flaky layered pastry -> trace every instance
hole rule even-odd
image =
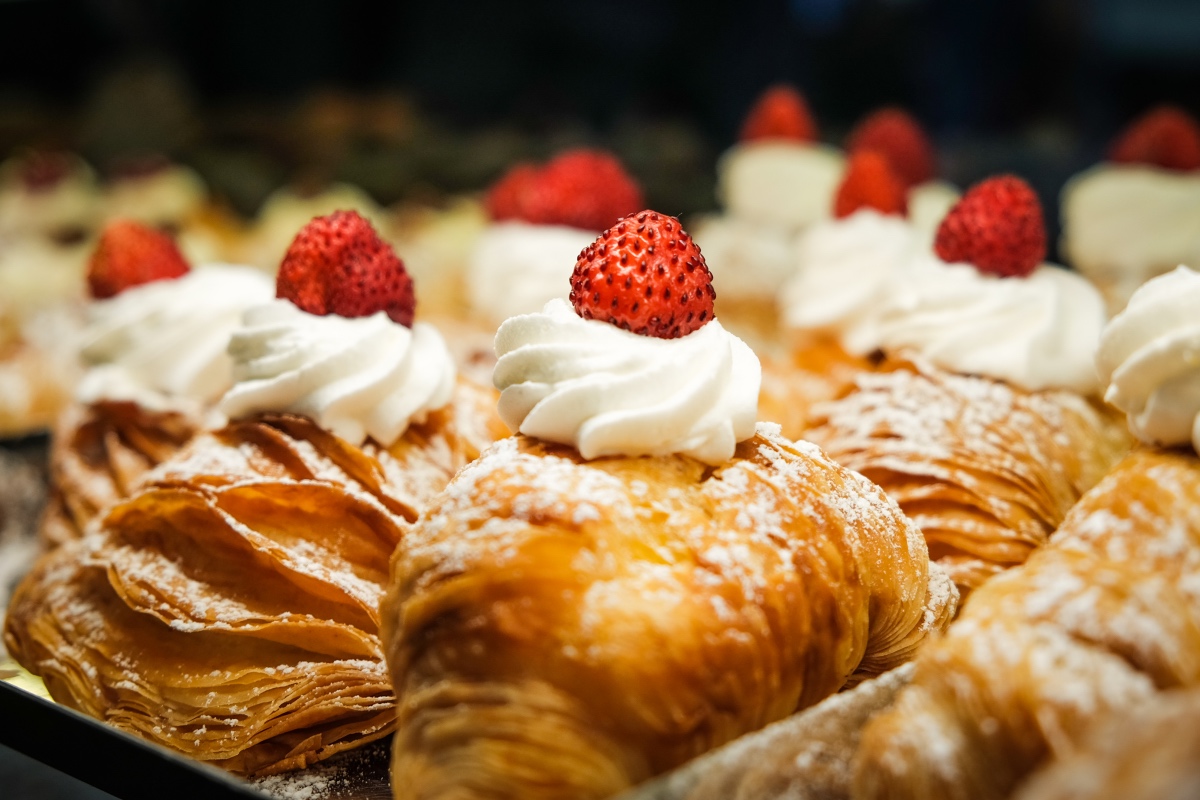
[[[388,576],[388,560],[407,522],[416,518],[422,503],[479,452],[479,438],[493,422],[466,419],[466,408],[495,401],[484,390],[469,390],[386,449],[370,442],[360,450],[301,416],[280,415],[234,422],[219,431],[200,433],[175,455],[143,475],[128,497],[112,504],[90,524],[84,536],[48,553],[18,588],[6,621],[5,642],[16,660],[43,679],[55,700],[176,750],[242,774],[262,775],[300,767],[387,734],[394,724],[394,703],[378,633],[379,605]]]
[[[1046,766],[1021,787],[1015,796],[1016,800],[1184,800],[1200,796],[1200,689],[1163,692],[1151,702],[1114,714],[1095,727],[1076,750]]]
[[[0,399],[0,438],[26,436],[45,432],[52,427],[57,416],[68,402],[71,376],[62,374],[66,371],[52,362],[50,358],[37,347],[22,341],[4,341],[3,331],[0,331],[0,385],[6,387]]]
[[[1104,714],[1139,706],[1162,689],[1200,685],[1200,463],[1191,453],[1145,449],[1136,451],[1079,501],[1047,545],[1032,555],[1024,565],[1004,573],[975,591],[947,635],[918,654],[913,682],[901,692],[893,708],[867,724],[856,759],[855,794],[864,798],[1004,798],[1047,757],[1069,755]]]
[[[51,547],[81,536],[89,521],[113,502],[128,496],[145,472],[175,455],[201,428],[200,416],[181,407],[170,411],[154,411],[127,401],[105,401],[70,406],[57,424],[51,441],[50,466],[51,496],[41,523],[40,536]],[[465,378],[459,381],[450,406],[430,413],[424,423],[412,425],[405,435],[386,448],[369,439],[362,449],[377,458],[387,477],[387,485],[408,494],[401,499],[411,509],[418,509],[423,502],[440,490],[459,467],[475,458],[486,445],[508,433],[495,412],[495,391]]]
[[[51,493],[40,527],[40,536],[47,545],[56,546],[80,537],[90,520],[111,503],[128,495],[132,487],[145,472],[177,452],[200,428],[199,416],[184,410],[154,411],[127,401],[106,401],[94,403],[69,405],[56,423],[51,440],[49,465]]]
[[[576,450],[523,437],[503,440],[459,473],[406,536],[393,561],[392,582],[383,609],[384,640],[399,707],[392,776],[396,798],[476,797],[603,798],[829,695],[854,680],[884,671],[908,659],[932,631],[940,630],[954,612],[957,594],[943,572],[930,564],[921,534],[878,489],[805,444],[795,445],[762,425],[757,436],[739,444],[734,459],[716,469],[685,456],[581,459]]]
[[[759,396],[759,420],[779,423],[785,436],[795,439],[802,438],[814,422],[814,415],[822,403],[844,397],[853,390],[859,376],[876,368],[877,364],[870,358],[849,353],[835,339],[816,336],[793,342],[787,355],[772,357],[762,355],[762,384]]]
[[[836,461],[865,475],[888,493],[924,532],[932,558],[945,567],[964,595],[996,573],[1024,561],[1035,548],[1043,545],[1081,495],[1095,484],[1129,448],[1129,438],[1122,421],[1112,411],[1069,391],[1025,392],[998,381],[948,373],[922,363],[895,360],[880,372],[859,374],[856,388],[842,399],[819,406],[804,437],[817,443]]]

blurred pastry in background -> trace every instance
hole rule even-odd
[[[233,382],[232,362],[226,352],[230,334],[240,322],[243,310],[273,297],[272,282],[261,272],[250,267],[213,264],[191,268],[167,234],[136,222],[118,219],[106,226],[89,265],[88,286],[92,299],[85,308],[86,321],[75,341],[85,370],[74,390],[74,400],[56,424],[51,443],[50,463],[51,497],[40,528],[43,540],[52,545],[80,537],[88,522],[108,505],[126,495],[140,474],[174,453],[201,427],[208,411]]]
[[[833,218],[815,223],[794,242],[792,268],[771,298],[781,324],[774,340],[758,346],[763,363],[763,387],[760,403],[761,418],[779,421],[785,434],[799,439],[808,427],[815,404],[847,395],[860,375],[877,367],[880,360],[874,356],[880,345],[873,322],[885,307],[892,283],[922,251],[931,251],[931,242],[906,219],[908,189],[881,154],[871,149],[854,154],[834,198]]]
[[[743,125],[739,142],[724,153],[717,162],[717,198],[723,209],[720,213],[702,216],[692,223],[695,238],[722,289],[718,313],[735,332],[754,340],[772,338],[775,330],[774,297],[794,265],[794,241],[803,230],[832,214],[834,196],[846,166],[841,150],[818,141],[819,131],[803,95],[792,86],[780,85],[769,88],[751,109]]]
[[[27,151],[0,164],[0,437],[16,437],[45,432],[65,405],[77,373],[71,343],[84,297],[84,276],[100,211],[99,192],[94,172],[80,157],[59,151]]]
[[[14,239],[28,237],[42,238],[65,244],[76,243],[92,234],[99,220],[100,208],[100,194],[95,172],[79,157],[67,152],[32,150],[12,157],[0,165],[0,246]]]
[[[124,158],[113,167],[103,188],[102,211],[104,220],[132,220],[167,231],[172,235],[184,256],[192,263],[228,262],[235,257],[243,227],[234,214],[215,201],[204,181],[195,170],[162,157],[151,156],[140,158]]]
[[[1121,310],[1135,290],[1146,281],[1181,264],[1200,266],[1200,123],[1184,111],[1172,106],[1160,106],[1145,113],[1120,133],[1110,147],[1107,160],[1070,179],[1061,194],[1063,232],[1061,246],[1066,261],[1096,284],[1104,295],[1111,313]]]
[[[464,283],[467,266],[480,238],[488,226],[489,218],[484,202],[473,196],[451,197],[442,205],[412,202],[399,204],[389,209],[389,240],[402,255],[415,283],[421,286],[422,313],[439,317],[464,318],[468,308]]]

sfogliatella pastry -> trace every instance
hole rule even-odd
[[[974,186],[941,224],[934,254],[924,251],[884,272],[867,263],[842,279],[865,295],[868,277],[875,273],[875,304],[858,309],[847,303],[843,342],[857,336],[861,348],[873,343],[889,360],[875,372],[861,374],[847,396],[818,407],[805,437],[819,444],[837,461],[866,475],[891,495],[924,532],[933,558],[946,566],[964,594],[1004,568],[1020,563],[1049,537],[1081,494],[1095,484],[1129,447],[1121,421],[1101,406],[1093,355],[1105,318],[1101,297],[1085,279],[1041,261],[1045,247],[1040,208],[1031,189],[1019,179],[1004,175]]]
[[[174,750],[242,774],[263,775],[302,767],[387,734],[395,724],[394,701],[378,633],[379,609],[392,552],[426,497],[446,484],[454,470],[478,454],[480,423],[462,417],[476,412],[476,395],[494,396],[456,384],[454,365],[436,331],[414,320],[413,288],[399,260],[358,214],[342,212],[312,221],[297,237],[279,273],[280,299],[249,309],[230,346],[237,380],[219,406],[235,419],[220,429],[199,433],[179,452],[142,476],[130,496],[112,505],[89,525],[84,537],[46,554],[18,589],[8,615],[4,639],[15,659],[43,679],[55,700]]]
[[[818,128],[802,94],[790,85],[777,85],[766,90],[749,112],[741,130],[739,142],[725,152],[717,163],[717,195],[723,212],[698,218],[693,225],[697,243],[704,251],[723,293],[717,311],[736,334],[753,339],[754,346],[773,341],[776,329],[774,296],[792,269],[795,239],[803,230],[832,214],[834,196],[846,166],[840,150],[818,142]]]
[[[81,158],[72,154],[52,151],[32,151],[12,157],[0,165],[0,243],[6,246],[15,240],[30,237],[48,239],[63,243],[87,238],[98,221],[99,207],[99,192],[94,172]]]
[[[919,655],[912,685],[902,691],[893,709],[869,723],[858,758],[856,785],[862,798],[1002,798],[1048,758],[1068,756],[1106,714],[1131,710],[1148,702],[1158,690],[1200,687],[1200,600],[1195,591],[1200,574],[1200,466],[1191,429],[1176,428],[1171,438],[1134,450],[1072,509],[1048,543],[1020,566],[976,589],[945,637]],[[1174,386],[1198,380],[1196,363],[1189,356],[1200,338],[1175,281],[1166,276],[1147,283],[1105,330],[1099,363],[1111,390],[1130,380],[1156,399],[1153,416],[1197,419],[1200,406],[1194,394],[1174,393]],[[1200,289],[1200,278],[1193,273],[1187,280],[1193,295]]]
[[[98,194],[92,170],[78,157],[58,152],[29,152],[12,157],[0,165],[0,439],[46,433],[70,398],[70,389],[77,376],[73,354],[67,345],[76,327],[90,245],[98,210]]]
[[[901,664],[953,614],[957,594],[942,572],[930,564],[920,533],[877,488],[805,444],[795,444],[755,421],[759,366],[753,352],[713,317],[711,276],[692,240],[671,217],[648,210],[620,220],[580,255],[571,282],[571,302],[555,298],[541,312],[513,317],[497,331],[499,412],[518,435],[496,444],[457,475],[400,542],[383,611],[383,637],[399,705],[391,782],[396,798],[599,798],[608,796],[829,695],[848,683]]]
[[[203,179],[191,168],[171,162],[164,157],[150,157],[124,159],[113,168],[105,185],[102,206],[104,217],[109,220],[133,220],[171,233],[184,256],[192,263],[222,263],[236,258],[242,235],[241,226],[232,213],[213,200]]]
[[[871,149],[853,154],[834,198],[833,218],[813,224],[797,239],[791,270],[770,301],[779,308],[780,329],[774,346],[762,347],[764,380],[760,403],[760,419],[779,421],[786,436],[798,439],[811,424],[814,405],[846,396],[859,376],[878,367],[878,344],[872,322],[884,305],[896,272],[902,271],[921,252],[929,249],[926,237],[906,219],[908,189],[884,155]]]
[[[272,282],[257,269],[215,263],[191,269],[167,234],[121,219],[106,226],[89,265],[88,284],[92,299],[85,309],[85,322],[77,340],[85,370],[53,431],[50,455],[51,496],[41,524],[41,539],[51,546],[80,536],[90,520],[112,502],[127,495],[141,474],[174,453],[200,428],[209,409],[233,383],[232,364],[226,353],[227,341],[246,308],[263,303],[272,296]]]
[[[1140,284],[1181,264],[1200,264],[1200,123],[1179,108],[1164,106],[1153,109],[1129,125],[1112,144],[1107,160],[1072,178],[1062,190],[1062,249],[1065,259],[1100,288],[1112,313],[1120,310]]]

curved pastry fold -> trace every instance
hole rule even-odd
[[[394,700],[379,638],[379,606],[388,577],[388,561],[403,531],[425,500],[477,453],[490,418],[472,421],[455,416],[491,395],[460,391],[459,405],[433,415],[389,448],[352,446],[303,417],[283,415],[235,422],[220,430],[196,435],[182,450],[142,476],[129,494],[98,515],[84,536],[47,553],[16,591],[6,623],[5,641],[13,657],[44,680],[54,699],[176,750],[242,774],[262,775],[300,767],[389,733],[394,725]]]
[[[819,700],[856,678],[884,671],[908,658],[929,632],[942,629],[954,612],[957,594],[940,569],[930,566],[920,533],[878,489],[805,444],[795,445],[760,425],[758,436],[740,444],[733,460],[716,470],[685,456],[582,460],[575,450],[519,436],[500,442],[460,473],[426,511],[397,551],[383,614],[383,636],[400,709],[394,748],[393,789],[397,797],[604,797]]]
[[[151,411],[128,400],[69,405],[56,424],[51,441],[49,469],[51,494],[40,525],[40,536],[45,544],[56,546],[81,537],[89,521],[114,501],[126,496],[143,473],[171,456],[190,439],[200,427],[198,415],[183,410]]]
[[[835,461],[857,471],[882,487],[924,532],[931,557],[944,566],[964,594],[998,572],[1024,561],[1035,548],[1043,545],[1081,495],[1098,482],[1129,448],[1129,438],[1119,417],[1076,394],[1065,391],[1024,392],[997,381],[948,373],[918,362],[894,362],[884,372],[860,374],[855,391],[841,399],[819,406],[804,437],[820,445]]]
[[[1159,689],[1200,686],[1200,605],[1194,588],[1200,584],[1200,461],[1180,452],[1137,450],[1080,500],[1046,547],[1034,553],[1024,565],[999,576],[974,592],[948,634],[918,655],[913,683],[902,691],[894,707],[867,725],[855,763],[856,796],[867,798],[1002,798],[1049,756],[1069,754],[1105,713],[1139,706]]]

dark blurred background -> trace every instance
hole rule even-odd
[[[0,0],[0,157],[29,146],[77,150],[102,171],[132,156],[161,153],[194,166],[238,210],[247,214],[277,185],[351,180],[385,202],[479,189],[509,163],[583,141],[613,147],[647,183],[649,197],[680,213],[712,206],[713,160],[734,138],[743,114],[764,86],[789,80],[806,92],[826,140],[837,144],[856,119],[882,104],[903,104],[926,124],[939,149],[943,177],[962,185],[997,171],[1016,171],[1033,181],[1051,213],[1065,177],[1099,159],[1119,126],[1154,104],[1169,101],[1200,112],[1200,3],[1187,0],[749,0],[707,3],[661,0],[490,3],[469,0],[381,3],[362,0]]]

